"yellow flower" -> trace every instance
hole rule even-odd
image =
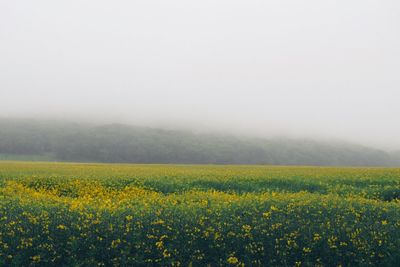
[[[34,255],[36,256],[32,256],[31,258],[33,262],[40,262],[40,255]]]
[[[160,249],[163,247],[163,241],[160,241],[156,242],[156,247]]]
[[[243,224],[242,229],[247,232],[251,231],[251,226],[249,225],[244,225]]]
[[[159,220],[152,222],[153,225],[159,225],[164,224],[164,220],[159,219]]]
[[[66,226],[61,224],[62,225],[58,225],[57,228],[57,229],[64,230],[66,229]]]
[[[228,263],[234,265],[232,264],[236,264],[240,261],[235,257],[232,256],[228,258],[227,261]]]
[[[265,212],[264,214],[263,212],[263,217],[268,218],[270,217],[271,213],[272,212]]]
[[[321,239],[321,236],[319,234],[315,233],[313,239],[315,241],[317,241]]]
[[[279,207],[278,209],[277,207],[273,205],[269,208],[273,211],[279,211]]]
[[[116,248],[121,242],[121,240],[119,239],[115,240],[113,240],[111,244],[112,249],[113,248]]]
[[[164,259],[165,258],[167,258],[171,256],[171,255],[167,250],[166,248],[163,252]]]

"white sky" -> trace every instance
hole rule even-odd
[[[260,135],[276,135],[338,138],[389,149],[400,149],[400,0],[323,1],[317,0],[236,1],[231,0],[111,1],[98,0],[40,1],[0,0],[0,116],[31,116],[99,119],[156,126],[182,126]]]

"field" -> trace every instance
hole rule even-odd
[[[253,166],[127,165],[10,162],[0,162],[0,266],[224,266],[397,266],[400,259],[400,169],[376,168],[332,168]]]

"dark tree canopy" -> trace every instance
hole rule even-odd
[[[36,156],[32,158],[65,161],[94,162],[149,163],[182,163],[205,164],[262,164],[295,165],[390,166],[400,165],[400,153],[391,154],[383,151],[352,144],[336,142],[324,142],[301,139],[274,139],[242,138],[230,136],[204,134],[139,127],[118,124],[102,125],[95,125],[54,121],[21,120],[4,119],[0,121],[0,154],[2,158],[30,158],[26,155]]]

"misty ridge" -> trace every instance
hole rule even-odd
[[[325,141],[309,139],[245,137],[219,133],[197,133],[187,130],[176,130],[119,124],[98,124],[57,120],[21,119],[9,119],[0,119],[0,159],[7,160],[25,160],[124,163],[166,163],[189,164],[257,164],[282,165],[348,166],[400,166],[400,151],[390,152],[341,141]]]
[[[101,0],[57,2],[45,0],[40,3],[29,1],[21,3],[0,2],[0,118],[33,118],[37,120],[3,119],[0,128],[0,152],[3,158],[95,162],[190,163],[398,166],[400,155],[400,127],[396,115],[400,114],[398,73],[400,58],[399,1],[355,1],[343,3],[320,1],[207,1],[126,1],[116,4]],[[49,122],[48,118],[62,120]]]
[[[390,0],[384,2],[365,0],[347,2],[327,1],[203,1],[122,1],[117,4],[102,0],[73,1],[59,2],[44,0],[19,2],[0,1],[0,117],[9,118],[65,119],[84,122],[75,124],[61,123],[27,122],[15,127],[16,136],[8,144],[3,140],[3,153],[45,155],[61,160],[81,161],[245,163],[286,164],[369,165],[393,165],[394,150],[400,150],[400,125],[397,118],[400,113],[400,83],[398,72],[400,68],[400,1]],[[22,135],[34,150],[15,148],[23,141],[14,139]],[[109,125],[114,123],[145,126],[149,128]],[[2,129],[3,137],[11,125]],[[33,136],[29,136],[27,128],[31,128]],[[331,142],[332,138],[346,142]],[[164,131],[153,128],[170,129]]]

